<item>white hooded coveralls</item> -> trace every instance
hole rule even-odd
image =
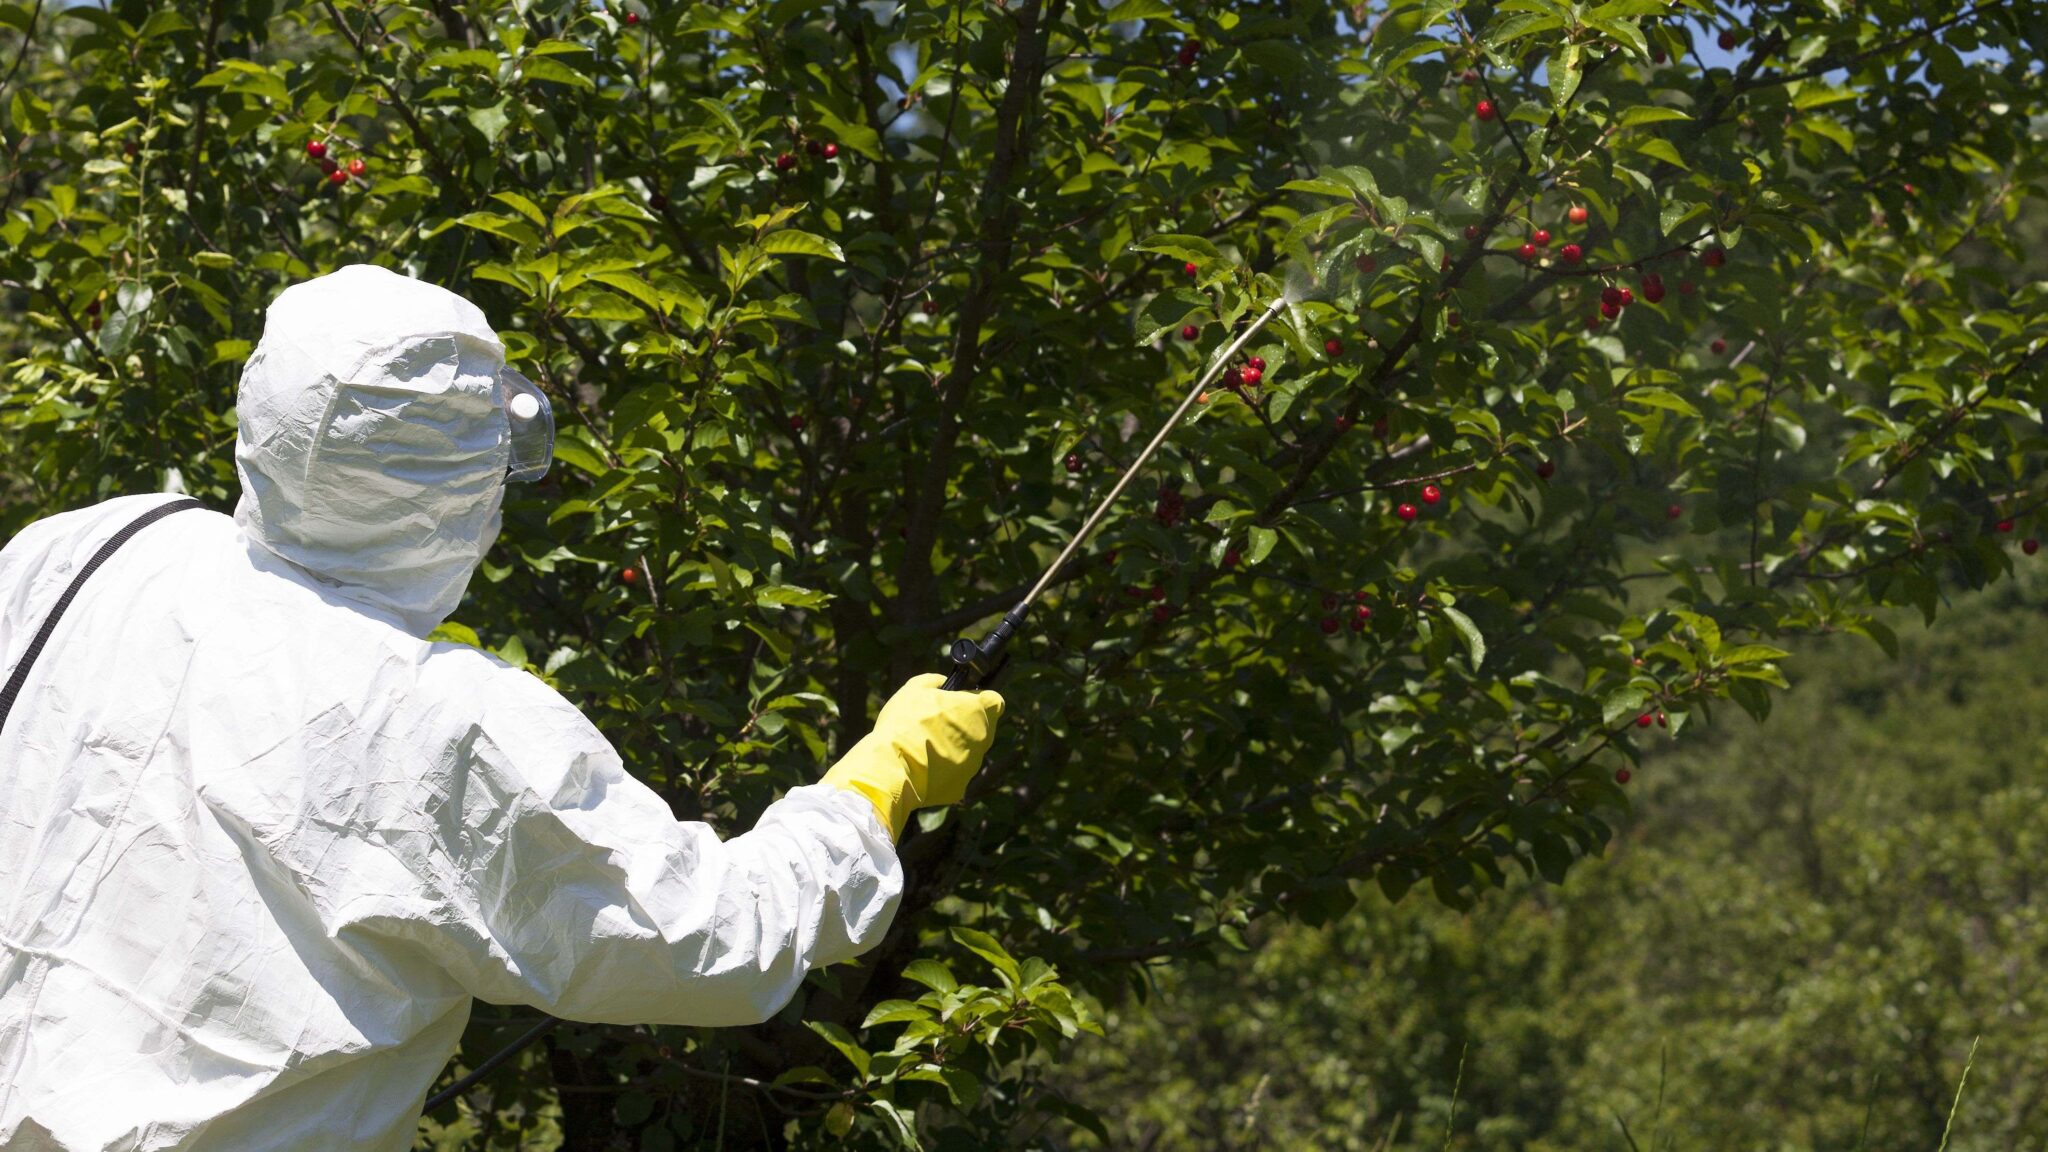
[[[93,576],[63,619],[0,737],[0,1146],[10,1150],[407,1150],[424,1094],[457,1045],[475,997],[589,1021],[729,1025],[761,1021],[788,1001],[809,967],[853,957],[884,934],[902,887],[891,839],[865,797],[825,785],[794,788],[749,831],[722,842],[705,824],[679,822],[572,705],[532,676],[475,649],[423,639],[453,610],[498,527],[509,430],[495,383],[504,350],[480,312],[458,296],[380,269],[357,265],[280,294],[241,382],[237,458],[244,494],[234,517],[187,510],[144,529]],[[110,536],[165,496],[126,497],[33,524],[0,551],[0,679],[11,669],[75,571]]]

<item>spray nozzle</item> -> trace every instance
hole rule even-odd
[[[1027,603],[1014,607],[980,642],[964,637],[955,640],[949,650],[949,656],[954,666],[942,687],[948,690],[975,690],[992,678],[1006,658],[1001,657],[1002,650],[1021,624],[1028,609]]]

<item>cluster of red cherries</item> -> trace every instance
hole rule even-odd
[[[330,155],[330,147],[324,140],[312,139],[305,144],[305,154],[315,161],[330,185],[339,186],[344,184],[352,177],[360,179],[366,176],[368,165],[362,157],[350,158],[344,166]]]
[[[1337,593],[1324,594],[1322,601],[1324,615],[1320,622],[1320,630],[1326,635],[1334,635],[1345,626],[1342,608],[1344,598]],[[1366,602],[1369,596],[1362,590],[1351,593],[1352,608],[1348,614],[1350,631],[1357,633],[1365,631],[1374,613]]]

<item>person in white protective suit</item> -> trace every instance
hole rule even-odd
[[[424,639],[453,611],[496,533],[507,479],[544,473],[553,433],[544,398],[504,363],[504,349],[478,308],[453,293],[376,267],[354,266],[285,290],[240,381],[237,459],[243,494],[234,516],[189,509],[143,528],[84,583],[35,662],[22,662],[32,635],[101,544],[167,496],[127,497],[33,523],[0,552],[0,674],[29,669],[0,738],[0,1147],[15,1151],[409,1149],[423,1096],[458,1044],[475,997],[595,1022],[737,1025],[765,1020],[789,1000],[809,968],[857,956],[886,932],[903,884],[893,844],[912,808],[957,800],[991,742],[1001,698],[912,680],[822,782],[789,791],[747,832],[722,841],[704,824],[679,822],[577,710],[538,679],[473,648]]]

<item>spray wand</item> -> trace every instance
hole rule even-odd
[[[1290,297],[1284,294],[1272,302],[1197,381],[1063,549],[1024,596],[980,642],[963,637],[955,640],[948,651],[953,667],[942,687],[949,690],[974,690],[988,683],[1005,661],[1000,653],[1021,625],[1029,609],[1088,538],[1129,485],[1195,403],[1232,361],[1240,349],[1284,307]]]

